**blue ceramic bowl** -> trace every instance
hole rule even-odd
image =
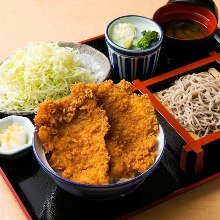
[[[109,58],[114,71],[114,77],[115,81],[120,81],[122,78],[130,82],[136,79],[144,80],[153,76],[156,67],[160,52],[162,42],[163,38],[163,32],[160,26],[154,21],[146,17],[135,15],[126,15],[128,16],[123,16],[115,19],[110,22],[107,27],[105,33],[105,38],[108,49],[109,54]],[[147,49],[141,49],[134,47],[128,49],[124,48],[118,44],[113,40],[112,33],[113,27],[120,23],[129,23],[133,24],[136,28],[136,40],[135,45],[142,36],[141,32],[145,30],[148,31],[157,31],[159,34],[159,40]]]
[[[160,162],[164,152],[165,146],[165,142],[164,133],[162,128],[160,125],[160,132],[157,143],[156,148],[158,155],[154,164],[147,170],[136,177],[123,182],[115,183],[116,184],[102,185],[82,184],[75,182],[69,180],[64,178],[57,173],[51,168],[46,159],[44,150],[42,149],[40,141],[38,137],[38,129],[37,126],[34,133],[33,144],[33,150],[36,158],[38,162],[42,168],[56,183],[60,187],[66,191],[74,195],[79,196],[85,199],[96,200],[105,200],[117,198],[125,195],[135,190],[156,168]]]

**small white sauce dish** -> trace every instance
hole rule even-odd
[[[5,118],[0,119],[0,134],[4,133],[5,130],[11,125],[16,124],[23,127],[25,131],[26,140],[26,144],[23,145],[16,148],[5,149],[1,148],[1,144],[0,147],[0,157],[10,159],[16,159],[21,157],[25,155],[31,148],[32,144],[32,140],[34,132],[34,126],[30,119],[26,117],[14,115],[10,115],[12,116],[3,117]]]

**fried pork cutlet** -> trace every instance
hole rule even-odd
[[[77,83],[71,89],[71,95],[58,101],[48,101],[41,103],[34,119],[36,125],[39,126],[39,137],[48,158],[49,163],[53,169],[61,174],[65,178],[78,182],[88,184],[109,184],[108,167],[108,165],[110,158],[106,147],[104,138],[109,129],[108,119],[104,110],[100,109],[97,105],[97,101],[94,92],[98,86],[94,83],[89,84]]]
[[[114,85],[110,79],[100,85],[96,93],[98,99],[98,103],[101,108],[105,110],[110,124],[110,129],[105,139],[109,154],[111,155],[109,172],[110,180],[116,181],[122,178],[132,178],[138,173],[144,172],[147,169],[155,162],[156,155],[154,148],[159,132],[158,122],[152,105],[147,95],[138,95],[133,93],[132,85],[130,83],[123,80],[119,83]]]
[[[133,93],[132,84],[123,80],[119,84],[114,84],[110,79],[98,85],[94,83],[86,84],[78,83],[71,87],[71,94],[67,97],[57,101],[47,101],[41,104],[34,120],[36,125],[39,126],[39,137],[47,155],[48,161],[52,168],[66,178],[77,182],[89,184],[104,184],[113,183],[124,179],[133,177],[149,168],[155,161],[156,155],[154,148],[159,132],[159,128],[154,109],[147,95],[138,95]]]

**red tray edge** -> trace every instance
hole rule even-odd
[[[9,181],[7,177],[3,171],[1,167],[0,168],[0,174],[5,182],[9,188],[14,197],[19,205],[25,216],[26,216],[28,220],[32,220],[32,218],[25,207],[18,195]]]

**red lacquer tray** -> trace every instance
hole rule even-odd
[[[20,199],[30,214],[33,219],[114,219],[124,219],[138,212],[156,205],[172,197],[176,196],[204,183],[220,176],[220,170],[218,166],[212,166],[206,169],[202,169],[197,175],[188,175],[184,170],[183,158],[191,157],[191,154],[187,156],[187,151],[191,152],[198,149],[185,168],[194,170],[195,164],[198,164],[198,158],[203,158],[199,155],[202,147],[194,147],[193,142],[185,133],[181,127],[177,124],[167,112],[161,110],[161,105],[155,100],[153,102],[157,110],[158,119],[165,130],[167,141],[165,152],[160,164],[155,171],[142,183],[140,187],[133,192],[119,199],[103,201],[88,201],[74,196],[64,191],[56,185],[53,181],[41,168],[37,162],[32,151],[22,158],[14,160],[0,159],[0,165]],[[171,71],[172,74],[178,74],[178,68],[188,65],[188,68],[193,68],[197,65],[204,65],[204,62],[195,64],[190,64],[202,59],[209,61],[214,58],[207,54],[199,54],[198,57],[189,57],[184,59],[174,60],[170,59],[162,47],[161,54],[156,72],[159,78],[154,79],[144,82],[134,81],[134,88],[144,93],[148,92],[151,97],[152,87],[147,83],[155,84],[157,80],[165,79],[163,74]],[[99,50],[108,56],[104,35],[102,35],[83,42]],[[218,52],[220,50],[220,46],[217,41],[213,41],[213,49]],[[216,137],[214,135],[204,141],[214,140]],[[182,146],[175,150],[175,145]],[[181,148],[185,149],[185,157]],[[175,133],[175,126],[179,127]],[[209,157],[205,160],[211,161]],[[5,115],[0,115],[0,117],[5,117]],[[178,144],[177,142],[176,135],[178,138]],[[163,182],[163,187],[160,186]]]

